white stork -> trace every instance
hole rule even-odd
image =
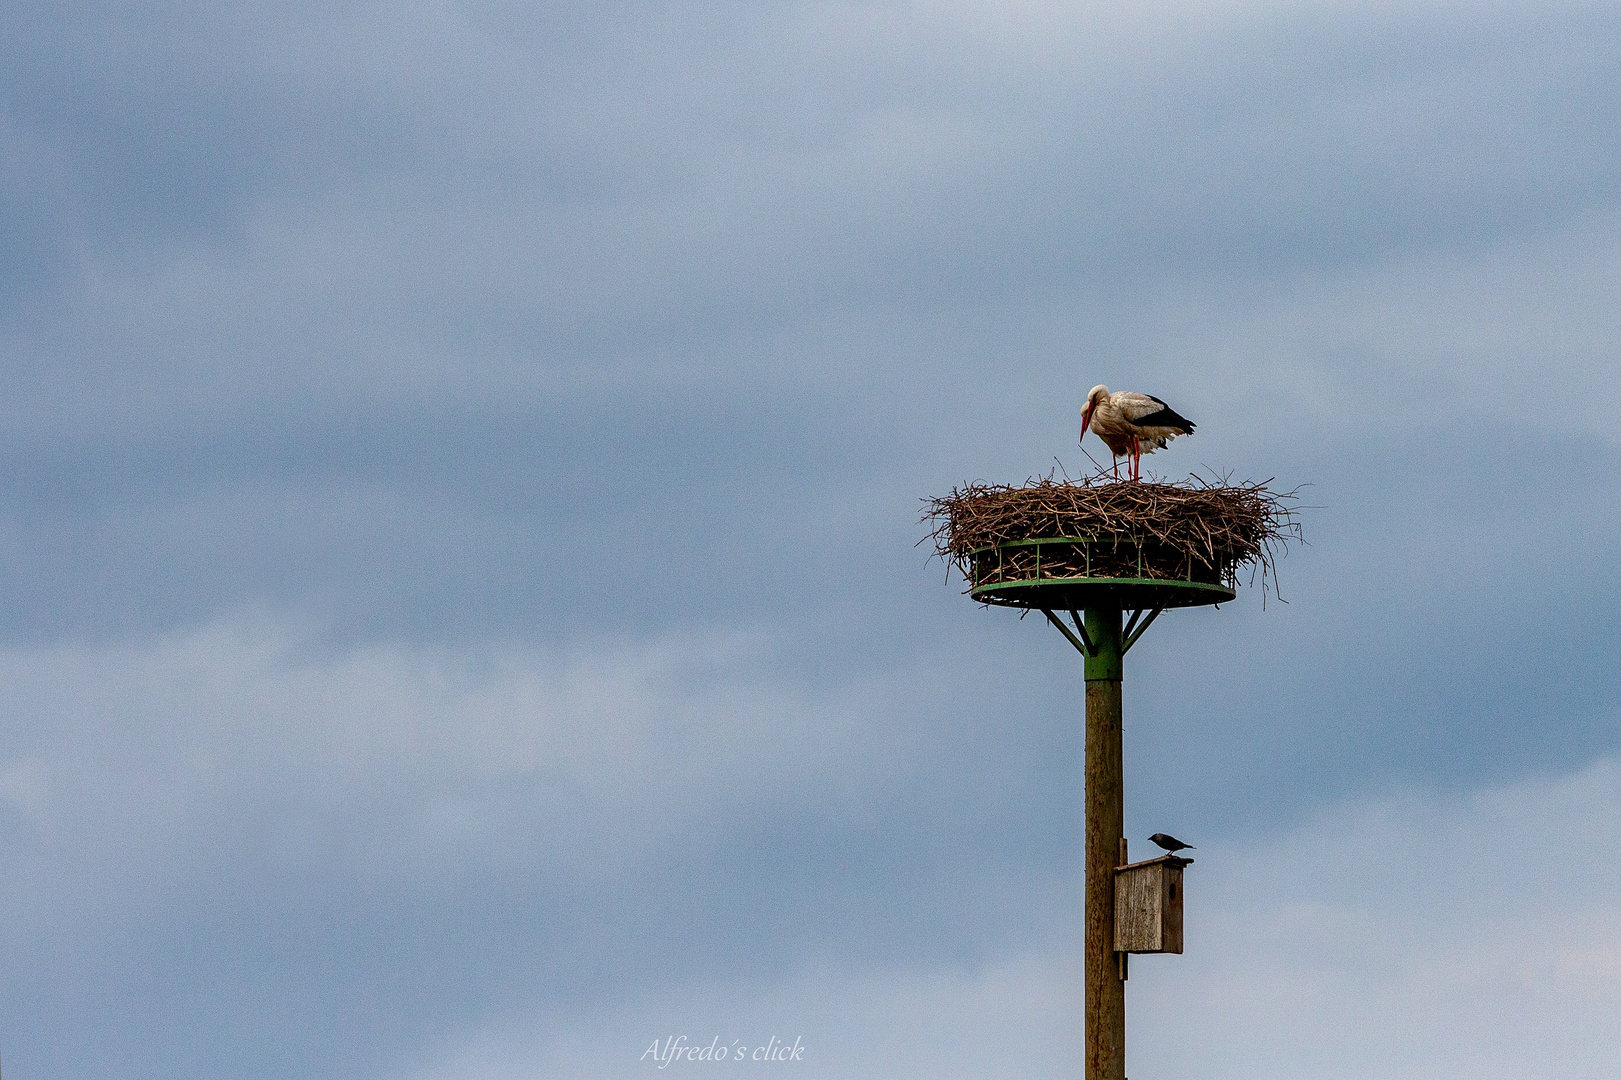
[[[1193,433],[1195,425],[1156,397],[1129,391],[1110,393],[1106,386],[1100,384],[1092,389],[1082,410],[1082,440],[1089,428],[1108,446],[1115,460],[1115,475],[1118,476],[1118,457],[1131,457],[1130,479],[1140,479],[1140,456],[1164,446],[1177,435]]]

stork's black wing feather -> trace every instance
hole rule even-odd
[[[1132,419],[1131,423],[1135,426],[1158,426],[1180,428],[1186,433],[1192,433],[1195,427],[1194,423],[1179,414],[1160,399],[1149,395],[1150,399],[1162,407],[1159,411]]]

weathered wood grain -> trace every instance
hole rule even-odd
[[[1179,954],[1183,952],[1183,869],[1191,860],[1170,856],[1118,868],[1115,873],[1114,948],[1122,952]]]
[[[1114,947],[1115,901],[1114,869],[1119,856],[1123,822],[1122,706],[1120,668],[1122,620],[1120,610],[1088,610],[1085,615],[1087,630],[1100,650],[1087,660],[1085,771],[1085,974],[1086,1080],[1125,1080],[1125,987]]]

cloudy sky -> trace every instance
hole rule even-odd
[[[1621,437],[1621,10],[1611,5],[1247,3],[833,2],[11,2],[0,9],[0,1055],[12,1077],[495,1080],[713,1075],[916,1080],[1080,1076],[1081,663],[1051,628],[971,604],[920,547],[919,500],[965,481],[1091,469],[1076,441],[1079,401],[1094,382],[1158,393],[1200,425],[1147,465],[1305,487],[1305,538],[1281,566],[1283,597],[1166,616],[1131,654],[1126,680],[1127,832],[1191,839],[1187,955],[1139,959],[1129,982],[1129,1074],[1236,1080],[1611,1078],[1621,1072]],[[743,1049],[800,1039],[800,1062],[654,1065],[646,1050],[671,1036]]]

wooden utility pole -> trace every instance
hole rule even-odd
[[[1086,655],[1085,823],[1085,992],[1086,1080],[1125,1080],[1125,990],[1123,968],[1115,951],[1115,868],[1122,864],[1123,800],[1122,681],[1122,613],[1119,609],[1087,609],[1083,620],[1091,648]]]

